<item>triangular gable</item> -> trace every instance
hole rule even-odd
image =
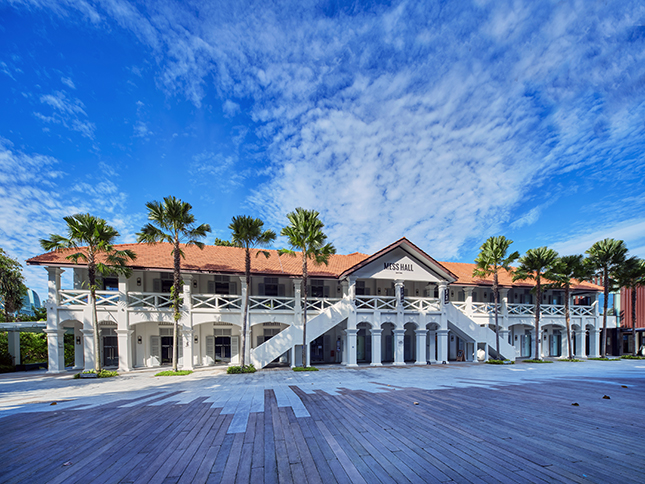
[[[360,278],[401,280],[435,282],[444,281],[451,283],[457,280],[456,276],[423,251],[406,239],[402,238],[345,271],[339,276],[342,278],[352,276]]]

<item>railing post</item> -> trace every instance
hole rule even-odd
[[[473,314],[473,300],[472,302],[473,288],[471,287],[465,287],[464,289],[465,297],[465,301],[466,305],[465,309],[465,313],[468,317],[472,318]]]

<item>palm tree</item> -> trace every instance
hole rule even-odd
[[[602,277],[604,290],[603,313],[603,338],[601,354],[602,358],[606,355],[607,335],[607,322],[608,300],[610,290],[614,284],[614,280],[620,267],[624,263],[627,252],[627,248],[624,241],[607,238],[593,244],[591,248],[586,251],[589,262],[598,276]]]
[[[0,247],[0,303],[4,314],[5,322],[10,322],[10,314],[19,312],[23,304],[23,298],[26,293],[27,289],[24,283],[24,279],[21,266],[17,260],[13,259]]]
[[[520,265],[515,272],[513,277],[513,281],[522,280],[536,280],[536,285],[535,290],[536,294],[535,313],[535,358],[540,360],[539,345],[540,341],[539,334],[540,306],[542,295],[541,281],[545,276],[545,272],[551,268],[558,256],[555,250],[544,247],[540,247],[535,249],[529,249],[523,257],[519,259]]]
[[[246,285],[245,308],[243,316],[241,347],[241,367],[244,368],[245,362],[246,339],[249,301],[249,296],[251,289],[251,249],[260,246],[265,246],[274,241],[276,237],[275,231],[269,230],[263,230],[264,223],[261,219],[248,216],[238,216],[233,218],[229,228],[232,233],[232,241],[231,245],[245,249],[245,277]],[[258,250],[256,253],[256,257],[262,253],[267,259],[270,255],[268,251]]]
[[[50,239],[41,239],[40,243],[44,250],[49,251],[53,250],[58,251],[69,249],[76,250],[65,258],[77,264],[81,261],[85,263],[88,273],[92,318],[93,336],[95,352],[95,369],[97,373],[101,368],[101,352],[99,342],[99,333],[96,303],[97,276],[116,275],[130,276],[131,269],[125,264],[136,259],[136,254],[131,250],[117,250],[114,246],[114,240],[120,235],[118,231],[107,223],[104,219],[86,213],[64,217],[67,227],[67,237],[50,233]]]
[[[633,353],[635,357],[639,351],[636,344],[636,331],[635,333],[636,319],[637,287],[645,285],[645,261],[636,257],[632,257],[627,259],[618,271],[616,281],[618,286],[631,290],[631,315],[632,323]]]
[[[552,282],[545,287],[552,288],[559,288],[564,290],[565,317],[568,343],[568,358],[573,359],[571,332],[570,323],[570,303],[571,285],[577,281],[589,280],[592,276],[592,272],[582,255],[572,255],[558,258],[550,269],[544,276]]]
[[[149,221],[137,235],[137,243],[155,244],[159,242],[169,242],[173,247],[171,253],[174,259],[174,278],[171,293],[174,323],[173,340],[173,357],[172,361],[173,371],[177,372],[178,346],[178,322],[181,317],[180,312],[181,299],[180,295],[181,277],[181,259],[186,257],[180,245],[186,246],[193,245],[203,249],[204,243],[199,240],[205,237],[211,230],[208,224],[195,225],[195,217],[191,212],[192,208],[190,204],[172,196],[164,197],[163,202],[154,201],[146,203]]]
[[[316,264],[328,264],[330,255],[335,254],[336,250],[332,244],[326,243],[327,237],[322,230],[324,225],[319,218],[319,211],[297,208],[287,215],[290,225],[282,229],[280,235],[287,237],[291,249],[281,249],[278,253],[296,256],[296,251],[300,251],[302,256],[302,267],[304,290],[303,325],[302,366],[306,367],[307,343],[306,336],[308,260],[312,260]]]
[[[494,310],[495,320],[496,344],[496,350],[498,358],[502,359],[500,355],[499,342],[498,307],[499,294],[498,285],[498,273],[501,268],[509,272],[513,271],[510,265],[520,256],[517,251],[507,256],[507,252],[513,241],[505,238],[505,236],[498,236],[496,237],[490,237],[482,244],[479,254],[475,260],[476,266],[473,272],[473,277],[485,277],[493,275]]]

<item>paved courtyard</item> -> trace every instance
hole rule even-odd
[[[221,370],[201,370],[187,377],[154,377],[153,371],[139,371],[117,378],[91,381],[71,379],[71,374],[55,377],[42,374],[0,375],[0,482],[121,482],[182,483],[197,482],[308,483],[545,482],[643,482],[645,478],[645,361],[587,362],[580,363],[526,364],[504,366],[460,364],[394,368],[325,368],[318,372],[296,373],[289,370],[262,371],[252,375],[227,375]]]

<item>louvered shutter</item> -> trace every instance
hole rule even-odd
[[[208,283],[208,293],[210,294],[214,294],[215,292],[215,281],[211,280],[209,280]]]
[[[284,284],[280,284],[279,286],[278,284],[278,297],[284,297],[285,295],[285,286]]]
[[[239,339],[236,335],[235,337],[231,337],[231,361],[232,363],[235,359],[235,362],[239,362],[238,353],[239,355],[239,346],[238,341]]]
[[[153,279],[153,292],[158,293],[162,292],[161,291],[161,279]]]
[[[257,345],[258,347],[264,343],[264,337],[263,335],[259,335],[256,337]]]
[[[371,294],[370,289],[371,288],[364,288],[364,295],[369,296]]]
[[[229,285],[229,294],[232,295],[233,295],[237,294],[237,286],[236,282],[230,282]]]
[[[261,282],[258,286],[258,292],[260,296],[264,296],[265,294],[265,285],[262,283]]]
[[[150,336],[150,356],[152,361],[150,366],[159,366],[161,358],[160,355],[161,351],[160,350],[160,337],[156,335]]]
[[[324,296],[325,298],[329,298],[330,296],[330,286],[324,286]]]
[[[206,355],[211,358],[213,363],[215,360],[215,343],[214,336],[207,336],[206,339]]]

